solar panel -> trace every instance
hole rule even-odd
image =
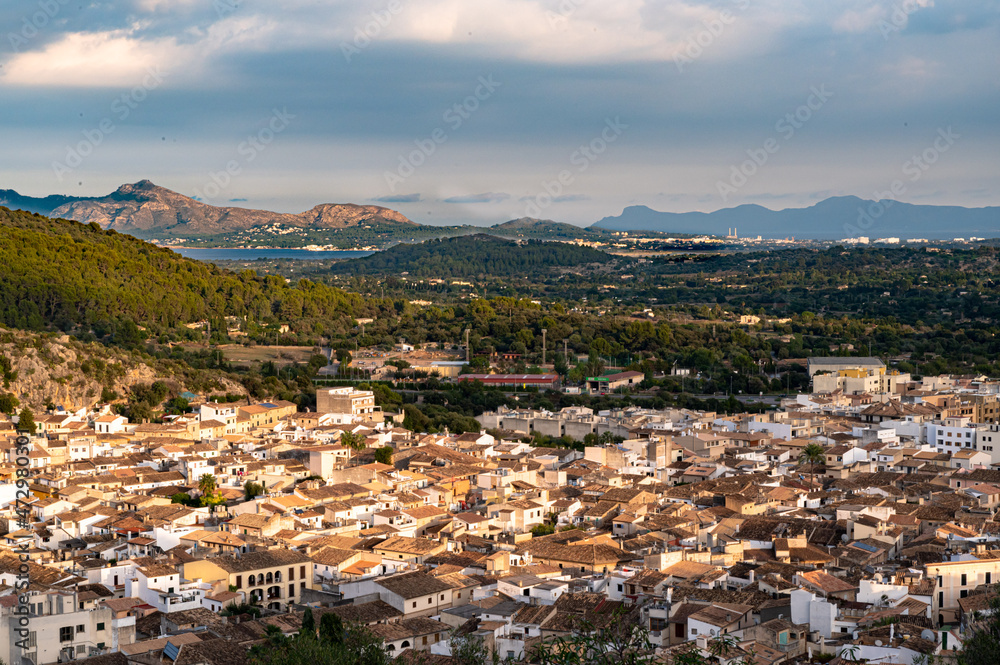
[[[866,543],[862,543],[858,542],[859,543],[853,543],[852,545],[857,548],[861,549],[870,553],[874,553],[878,551],[878,548],[875,547]]]
[[[172,643],[168,641],[166,645],[163,650],[163,654],[174,662],[179,654],[179,646]]]

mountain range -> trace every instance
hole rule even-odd
[[[954,206],[917,205],[894,201],[871,201],[852,196],[828,198],[808,207],[773,210],[752,203],[710,212],[663,213],[641,205],[626,207],[620,215],[606,217],[585,228],[549,220],[521,218],[488,227],[495,235],[542,239],[599,237],[611,231],[651,231],[671,234],[760,236],[765,238],[838,239],[862,236],[941,239],[975,236],[1000,237],[1000,207],[970,208]],[[482,227],[466,226],[441,227],[420,224],[393,210],[375,205],[321,204],[297,215],[229,206],[212,206],[144,180],[123,186],[104,197],[80,197],[57,195],[30,198],[11,190],[0,190],[0,206],[89,223],[142,237],[170,237],[191,238],[265,229],[274,225],[312,231],[337,230],[374,237],[378,243],[420,240],[481,232]]]
[[[736,234],[742,237],[825,239],[841,239],[861,236],[942,239],[973,236],[1000,237],[1000,207],[970,208],[950,206],[917,205],[890,200],[872,201],[852,196],[830,197],[809,207],[771,210],[762,206],[751,204],[722,209],[709,213],[697,212],[675,213],[657,211],[645,206],[629,206],[618,216],[605,217],[590,227],[618,231],[651,231],[716,235]]]
[[[104,197],[49,196],[42,198],[25,197],[12,190],[0,190],[0,204],[13,209],[18,208],[52,217],[69,219],[86,223],[95,222],[103,228],[138,235],[154,233],[182,236],[220,234],[276,224],[307,229],[340,229],[372,224],[414,227],[418,225],[397,212],[380,206],[347,204],[321,204],[297,215],[236,207],[212,206],[154,184],[147,179],[133,184],[126,184]]]

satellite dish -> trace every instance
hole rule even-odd
[[[880,640],[876,640],[875,643],[875,645],[879,647],[883,646],[883,642]]]

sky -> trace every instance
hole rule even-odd
[[[708,211],[752,202],[774,209],[808,206],[833,195],[976,207],[1000,204],[1000,0],[612,0],[113,0],[5,0],[0,5],[0,186],[33,196],[53,194],[100,196],[141,178],[212,204],[299,212],[321,203],[379,204],[427,224],[489,224],[526,216],[586,225],[636,204],[671,212]]]

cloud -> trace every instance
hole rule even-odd
[[[370,199],[372,201],[382,203],[411,203],[423,201],[421,194],[417,193],[412,194],[407,194],[383,196]]]
[[[47,44],[40,50],[25,52],[14,56],[3,66],[1,82],[9,85],[30,86],[54,86],[70,88],[87,87],[132,87],[140,84],[150,71],[164,71],[163,63],[184,67],[188,64],[191,56],[180,49],[173,38],[163,38],[150,41],[137,39],[122,30],[89,33],[77,32],[65,34],[61,39]]]
[[[497,193],[492,192],[480,194],[463,196],[457,196],[444,199],[444,203],[458,204],[493,203],[505,201],[509,199],[511,195],[504,193]]]

